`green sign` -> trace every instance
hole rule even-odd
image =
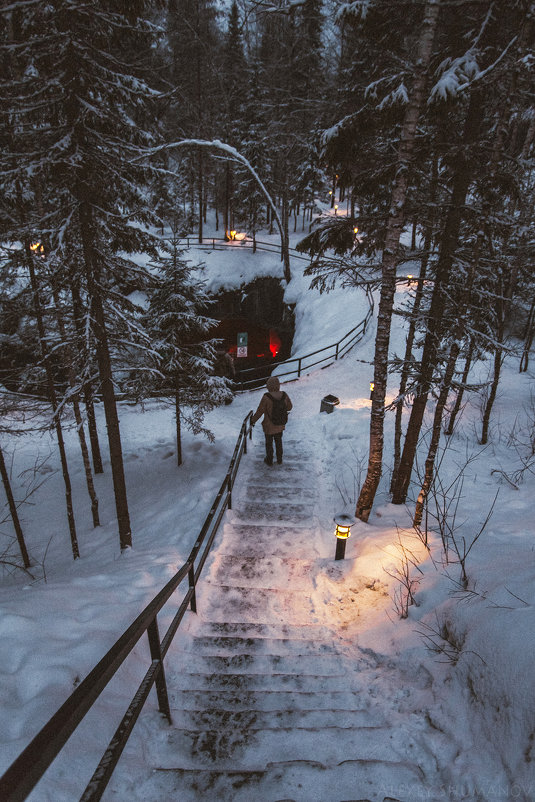
[[[246,332],[242,332],[237,334],[237,346],[240,347],[246,347],[248,343],[248,333]]]

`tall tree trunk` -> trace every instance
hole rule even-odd
[[[446,404],[460,348],[458,343],[454,342],[451,347],[449,356],[438,400],[435,409],[431,438],[425,465],[424,479],[422,485],[416,504],[413,522],[415,528],[420,526],[422,518],[425,501],[429,492],[433,480],[435,459],[440,440],[441,428],[444,409]]]
[[[93,252],[92,239],[92,215],[88,206],[80,204],[80,224],[87,282],[93,320],[93,324],[96,343],[96,353],[106,422],[116,509],[121,551],[132,546],[132,537],[124,472],[124,466],[118,414],[113,383],[111,360],[101,292],[99,261]]]
[[[81,416],[78,394],[76,390],[76,379],[74,371],[74,355],[68,342],[57,289],[53,288],[53,293],[58,329],[61,337],[66,358],[65,363],[70,387],[72,392],[72,403],[85,473],[87,490],[90,500],[93,526],[96,527],[100,525],[98,508],[99,504],[93,480],[82,415]]]
[[[519,372],[526,372],[528,367],[529,357],[529,353],[533,342],[535,331],[535,296],[532,301],[525,328],[523,349],[519,367]]]
[[[290,283],[291,275],[289,249],[289,209],[288,186],[287,173],[285,169],[284,174],[284,180],[282,194],[282,225],[283,229],[282,233],[281,252],[281,258],[284,266],[283,270],[285,280]]]
[[[471,179],[471,173],[468,150],[470,144],[476,140],[482,113],[482,99],[479,91],[474,91],[471,96],[463,136],[464,149],[462,149],[454,179],[450,205],[447,215],[441,242],[424,343],[420,368],[417,393],[413,404],[404,442],[404,446],[393,492],[392,503],[403,504],[406,499],[421,427],[432,382],[440,338],[444,305],[444,293],[447,286],[457,244],[463,209]]]
[[[31,565],[16,505],[12,491],[10,480],[2,450],[0,446],[0,472],[11,516],[22,558],[24,567],[28,569]]]
[[[471,337],[468,352],[466,357],[460,386],[457,393],[454,407],[448,421],[448,427],[445,433],[448,437],[453,434],[456,419],[461,407],[465,386],[467,382],[470,369],[472,362],[474,347],[474,342]]]
[[[393,492],[399,468],[401,452],[402,423],[404,399],[409,377],[412,350],[416,331],[416,323],[419,313],[424,291],[424,284],[426,276],[430,250],[433,239],[434,221],[435,214],[431,212],[426,226],[424,238],[424,255],[420,263],[419,277],[417,281],[417,287],[413,304],[407,337],[405,353],[398,394],[398,398],[395,402],[396,406],[394,440],[394,461],[390,492]],[[433,208],[436,198],[436,192],[438,180],[438,161],[435,157],[433,161],[433,170],[430,188],[429,206]]]
[[[180,401],[180,387],[178,379],[176,379],[175,390],[175,417],[176,433],[177,455],[177,465],[181,466],[183,459],[182,451],[181,428]]]
[[[506,285],[504,286],[503,275],[498,290],[499,295],[498,304],[498,326],[496,334],[496,342],[494,354],[493,367],[493,378],[490,391],[484,411],[482,421],[482,431],[480,443],[483,445],[488,442],[488,435],[491,411],[496,398],[503,361],[503,349],[502,345],[505,340],[505,334],[507,315],[510,305],[516,282],[517,269],[515,265],[507,277]]]
[[[86,410],[93,465],[95,474],[104,473],[103,467],[94,407],[90,384],[85,382],[83,386],[83,393]],[[73,317],[81,352],[87,351],[89,359],[89,348],[85,346],[84,328],[83,321],[83,306],[78,283],[76,277],[71,274],[70,281],[71,296],[73,304]]]
[[[203,155],[202,148],[198,148],[198,206],[198,240],[199,244],[203,244],[203,166]]]
[[[439,0],[431,0],[426,6],[416,62],[416,73],[402,128],[398,151],[396,175],[393,188],[382,259],[382,279],[375,346],[374,369],[374,389],[371,413],[368,472],[356,506],[356,516],[364,521],[368,520],[382,472],[382,460],[384,437],[384,405],[386,390],[391,322],[396,281],[399,242],[405,219],[405,204],[409,180],[410,168],[413,160],[417,125],[424,101],[428,65],[430,61],[440,5]]]
[[[53,411],[53,417],[59,451],[65,490],[66,508],[73,558],[77,559],[80,555],[77,537],[72,496],[72,489],[64,441],[53,376],[48,351],[39,286],[29,242],[27,242],[25,248],[26,258],[30,279],[39,339],[41,356],[45,370],[49,400]]]

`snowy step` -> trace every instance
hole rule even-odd
[[[415,802],[419,800],[436,800],[432,785],[426,786],[417,767],[394,761],[347,760],[335,767],[328,767],[317,761],[303,761],[293,762],[289,760],[281,763],[269,763],[264,771],[190,771],[182,769],[156,769],[149,781],[141,785],[143,802],[160,802],[165,799],[179,799],[183,802],[260,802],[337,802],[344,800],[355,802]]]
[[[301,639],[249,637],[217,636],[206,636],[196,636],[187,644],[181,644],[181,648],[185,651],[189,651],[201,654],[211,654],[228,655],[240,653],[257,654],[285,655],[297,657],[303,657],[329,654],[335,657],[338,653],[335,648],[332,641],[310,640]]]
[[[270,481],[268,486],[256,484],[249,482],[247,486],[246,494],[247,498],[257,501],[264,501],[270,503],[274,503],[280,499],[296,500],[314,499],[317,495],[314,489],[308,486],[298,485],[287,486],[285,482],[281,482],[279,486],[274,486]]]
[[[297,624],[318,623],[314,619],[313,605],[308,595],[300,591],[220,585],[212,585],[204,580],[199,585],[197,598],[198,608],[205,618],[213,621],[236,622],[260,622],[270,619],[273,623],[286,621],[290,617],[292,622]]]
[[[302,521],[307,522],[307,519],[310,515],[311,509],[310,504],[288,501],[284,500],[271,502],[249,500],[240,504],[237,510],[233,510],[235,515],[239,520],[246,520],[254,522],[261,522],[284,521],[292,524],[296,521]]]
[[[183,652],[180,656],[173,661],[172,671],[183,668],[190,673],[249,674],[284,674],[332,676],[350,676],[358,671],[358,662],[339,656],[333,659],[333,655],[319,656],[313,656],[305,658],[295,655],[248,654],[216,655]]]
[[[158,766],[162,768],[214,768],[214,761],[219,769],[234,769],[263,770],[267,763],[300,760],[314,761],[320,754],[323,765],[336,765],[346,760],[392,761],[410,763],[418,758],[428,762],[431,769],[432,759],[412,737],[409,731],[400,728],[392,730],[380,727],[348,728],[333,726],[318,728],[301,727],[266,729],[238,725],[234,729],[198,731],[194,730],[171,728],[164,742],[160,741],[157,746]]]
[[[265,622],[216,622],[204,619],[200,616],[190,620],[189,633],[195,637],[202,636],[250,638],[261,639],[282,638],[290,640],[321,641],[328,643],[345,643],[344,639],[327,627],[316,624],[295,625],[284,622],[280,624],[273,624]]]
[[[170,702],[174,709],[195,711],[200,709],[221,710],[232,712],[249,710],[253,709],[259,713],[274,711],[292,710],[297,711],[336,711],[341,710],[365,714],[365,708],[362,701],[362,694],[351,690],[329,691],[256,690],[241,689],[237,690],[220,690],[216,692],[204,690],[174,690],[170,691]],[[384,722],[379,713],[374,710],[374,721],[381,726]]]
[[[256,730],[300,728],[315,729],[335,726],[343,728],[359,729],[376,727],[378,723],[375,716],[372,716],[368,710],[297,710],[293,709],[268,711],[260,711],[255,708],[229,711],[224,709],[171,710],[173,727],[193,731],[217,730],[222,734],[226,729],[231,731],[241,728]]]
[[[220,541],[217,548],[217,553],[263,557],[276,556],[287,557],[293,555],[306,555],[310,558],[318,557],[318,553],[313,544],[313,529],[308,519],[296,522],[291,528],[274,524],[269,525],[245,524],[234,517],[226,521]]]
[[[271,555],[264,557],[252,556],[222,555],[218,554],[212,563],[208,578],[209,582],[219,582],[225,585],[235,584],[244,587],[253,587],[274,588],[278,587],[304,590],[312,588],[312,576],[315,565],[314,561]]]
[[[175,690],[185,690],[198,691],[202,690],[215,691],[221,690],[236,691],[301,691],[318,693],[345,690],[357,692],[363,688],[356,677],[346,677],[342,675],[320,675],[297,673],[288,673],[280,672],[263,674],[258,672],[248,673],[207,673],[201,672],[193,673],[182,671],[175,675],[170,667],[167,674],[171,697]]]

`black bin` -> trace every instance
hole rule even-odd
[[[328,394],[322,399],[320,409],[320,413],[322,412],[333,413],[334,407],[340,403],[339,398],[333,395]]]

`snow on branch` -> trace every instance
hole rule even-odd
[[[281,237],[283,239],[283,230],[281,221],[273,199],[256,171],[247,158],[240,153],[237,149],[232,146],[222,142],[219,140],[185,139],[148,149],[143,152],[143,156],[150,156],[163,151],[183,147],[203,147],[205,148],[224,151],[236,161],[246,167],[254,178],[265,196],[275,216]],[[140,156],[132,161],[139,161]]]

